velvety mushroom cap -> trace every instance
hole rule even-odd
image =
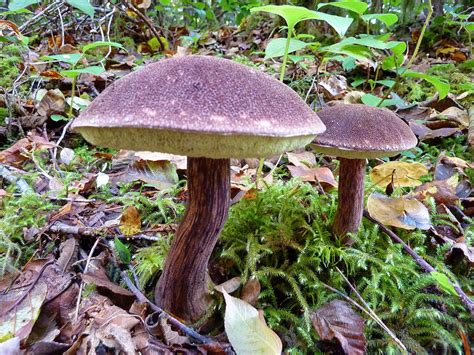
[[[350,159],[361,159],[393,156],[403,151],[414,147],[417,143],[417,139],[407,124],[394,113],[386,109],[376,108],[360,104],[341,104],[319,110],[318,115],[328,129],[313,141],[313,147],[320,152],[329,155]]]
[[[324,131],[325,127],[316,115],[294,91],[270,76],[229,60],[202,56],[186,56],[167,59],[149,65],[118,80],[100,94],[75,121],[72,127],[93,144],[117,148],[166,152],[194,157],[225,158],[263,157],[277,154],[303,146],[311,142],[315,135]]]

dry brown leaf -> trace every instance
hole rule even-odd
[[[125,236],[129,236],[134,235],[140,233],[141,229],[141,221],[139,212],[137,208],[133,206],[128,206],[123,212],[120,218],[120,222],[119,229]]]
[[[415,199],[399,198],[391,198],[378,193],[374,193],[368,196],[367,205],[368,211],[373,218],[385,225],[397,227],[409,230],[412,230],[416,228],[426,230],[431,227],[429,211],[422,203]]]
[[[337,187],[337,183],[332,172],[329,168],[325,167],[317,168],[308,168],[300,166],[286,166],[290,172],[291,176],[300,178],[304,181],[313,182],[319,181],[323,185],[325,184],[335,188]]]
[[[315,155],[313,152],[307,151],[303,151],[305,152],[295,153],[287,152],[288,161],[292,164],[299,167],[307,167],[311,168],[315,166],[316,166],[316,160]]]
[[[456,188],[458,184],[458,179],[457,175],[453,175],[453,176],[447,179],[443,180],[437,180],[430,182],[428,182],[418,187],[411,193],[409,195],[410,198],[415,198],[420,201],[426,201],[428,197],[433,197],[438,204],[444,204],[450,206],[455,204],[459,201],[459,197],[456,194]]]
[[[48,116],[54,113],[60,113],[64,112],[65,106],[65,98],[62,92],[58,88],[53,90],[48,90],[41,99],[37,107],[37,111],[39,115],[44,116]]]
[[[366,340],[364,334],[364,321],[351,307],[348,303],[340,300],[333,300],[320,308],[311,314],[312,325],[322,340],[332,340],[335,338],[339,341],[345,353],[351,355],[364,354],[366,351]]]
[[[259,281],[257,278],[253,278],[248,281],[244,285],[241,293],[240,298],[246,302],[254,306],[256,305],[261,290],[261,286]]]
[[[227,293],[232,293],[236,291],[240,286],[241,278],[237,276],[213,287],[217,290],[222,293],[224,289]]]
[[[437,119],[452,121],[459,125],[463,129],[468,127],[469,125],[469,116],[467,112],[466,111],[453,106],[448,108],[440,113],[437,117]]]
[[[422,163],[412,163],[397,161],[392,162],[388,162],[377,166],[372,169],[369,175],[372,183],[382,188],[384,188],[393,181],[395,187],[412,187],[421,185],[419,178],[429,173],[428,170]]]

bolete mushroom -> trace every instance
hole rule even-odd
[[[160,61],[149,65],[118,80],[100,94],[74,122],[73,128],[93,144],[122,149],[157,151],[188,156],[187,174],[189,199],[186,212],[175,235],[155,292],[155,300],[160,306],[187,321],[196,321],[209,306],[210,280],[207,273],[207,264],[227,216],[230,197],[230,158],[263,157],[278,154],[304,146],[326,129],[318,117],[295,92],[268,75],[229,60],[200,56],[185,56]]]
[[[417,139],[409,127],[395,114],[387,109],[375,108],[359,104],[338,104],[319,111],[318,115],[327,128],[326,132],[316,138],[311,145],[318,151],[325,154],[338,157],[340,162],[339,171],[338,205],[333,224],[333,233],[342,239],[347,244],[351,244],[351,240],[346,237],[348,232],[356,232],[359,228],[363,213],[364,201],[364,181],[366,166],[366,159],[393,156],[403,151],[414,147],[417,143]]]

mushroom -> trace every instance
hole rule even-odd
[[[157,151],[188,156],[187,172],[189,200],[185,214],[175,235],[160,278],[155,291],[155,301],[162,307],[188,322],[197,320],[209,307],[210,279],[206,271],[209,259],[227,216],[230,197],[230,158],[263,157],[278,154],[304,146],[326,129],[318,117],[295,92],[268,75],[229,60],[200,56],[185,56],[164,60],[151,64],[116,81],[94,100],[72,125],[92,144],[123,149]]]
[[[366,166],[366,159],[394,156],[405,150],[412,148],[417,145],[417,139],[407,124],[400,119],[397,115],[387,109],[375,108],[359,104],[338,104],[319,111],[318,115],[327,128],[326,132],[316,138],[311,146],[317,151],[329,155],[338,157],[340,162],[339,171],[338,205],[333,224],[333,233],[342,239],[347,244],[352,244],[351,240],[347,237],[347,233],[358,231],[363,214],[364,202],[364,181]]]

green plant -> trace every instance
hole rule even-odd
[[[87,74],[98,75],[104,72],[105,70],[103,66],[81,66],[79,63],[85,56],[89,52],[99,47],[114,47],[124,49],[121,43],[105,41],[96,41],[98,42],[93,42],[84,46],[81,53],[63,54],[43,56],[42,59],[51,62],[63,62],[70,65],[70,69],[59,71],[59,74],[64,77],[73,78],[71,97],[68,103],[69,107],[68,118],[60,115],[52,115],[52,119],[56,121],[63,120],[70,120],[73,116],[73,110],[75,106],[75,100],[79,102],[81,98],[75,96],[76,85],[78,76],[81,74]]]

